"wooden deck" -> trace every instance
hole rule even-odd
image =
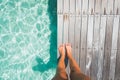
[[[120,80],[120,0],[58,0],[57,14],[58,18],[58,46],[63,43],[68,43],[68,42],[72,44],[73,54],[72,54],[79,65],[82,71],[82,72],[91,77],[91,80]],[[67,70],[68,74],[70,72],[68,67],[67,66]]]

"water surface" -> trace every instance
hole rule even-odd
[[[0,0],[0,80],[52,80],[50,79],[54,76],[56,67],[56,55],[57,40],[56,38],[57,34],[57,29],[56,31],[57,26],[56,7],[56,1],[58,0]]]

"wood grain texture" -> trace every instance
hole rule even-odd
[[[64,16],[63,14],[63,19],[64,23],[63,21],[64,27],[64,28],[63,31],[64,29],[63,34],[64,32],[63,37],[63,43],[68,43],[68,31],[69,19],[69,15],[65,14]]]
[[[62,33],[63,31],[63,15],[58,15],[58,21],[57,19],[58,23],[57,27],[58,25],[57,32],[57,36],[58,34],[57,39],[57,45],[58,43],[57,47],[58,47],[62,44],[63,41],[62,40],[64,34]],[[58,56],[59,58],[59,53]],[[59,48],[57,48],[57,49],[58,49]]]
[[[82,14],[87,14],[88,12],[88,0],[82,0]]]
[[[63,41],[64,45],[66,43],[68,43],[69,39],[68,41],[69,37],[68,39],[69,35],[68,33],[69,31],[69,15],[65,14],[64,16],[63,14],[63,20],[64,22],[63,23],[64,25],[62,33],[63,33]],[[70,72],[69,67],[69,64],[66,68],[67,74],[71,73]]]
[[[119,22],[119,16],[114,16],[113,30],[112,39],[112,43],[111,52],[110,65],[110,69],[109,80],[114,80],[115,76],[115,71],[116,61],[117,47],[118,36]]]
[[[75,14],[76,12],[76,0],[70,0],[70,14]]]
[[[110,58],[111,50],[112,43],[111,45],[112,41],[112,34],[113,20],[113,16],[107,16],[107,21],[106,32],[105,45],[105,52],[104,57],[104,61],[103,65],[104,63],[103,68],[103,80],[108,80],[109,78],[110,62]]]
[[[93,16],[95,9],[94,10],[95,5],[95,0],[89,0],[89,7],[88,14],[92,14]]]
[[[104,15],[108,14],[106,13],[107,7],[107,0],[102,0],[102,4],[101,13]]]
[[[95,14],[101,14],[101,7],[102,3],[100,2],[103,0],[95,0]]]
[[[106,16],[104,15],[105,16],[101,16],[100,27],[100,33],[99,46],[99,53],[98,57],[99,55],[98,60],[98,67],[97,80],[102,80],[103,73],[102,75],[103,68],[103,64],[104,54],[104,49],[105,39],[106,25]]]
[[[87,49],[86,62],[86,73],[88,76],[92,76],[90,75],[91,73],[91,63],[92,59],[93,47],[93,28],[94,16],[93,15],[89,15],[88,22],[87,36]]]
[[[58,38],[57,36],[58,42],[58,46],[63,43],[68,43],[68,42],[72,44],[72,54],[75,59],[79,65],[81,69],[82,72],[91,77],[92,80],[120,80],[120,71],[119,73],[120,67],[120,23],[120,19],[119,21],[120,15],[120,0],[60,0],[56,3],[58,4],[57,9],[58,15]],[[67,72],[69,73],[70,71],[67,66]]]
[[[81,46],[80,57],[80,67],[82,72],[85,73],[86,65],[86,54],[87,50],[86,52],[87,48],[87,43],[86,45],[87,39],[87,23],[88,23],[87,19],[87,15],[84,15],[83,17],[82,15],[82,19],[81,24],[82,22],[81,31],[81,44],[80,48]]]
[[[116,61],[116,65],[115,76],[115,80],[120,80],[120,70],[119,72],[120,68],[120,50],[117,51]]]
[[[63,0],[58,0],[57,3],[57,13],[59,14],[63,12]]]
[[[99,53],[99,45],[100,31],[99,33],[100,29],[99,31],[100,27],[99,29],[100,25],[100,15],[96,15],[94,18],[94,23],[93,36],[93,51],[92,56],[91,69],[91,79],[93,80],[97,80],[98,64],[98,59],[99,55],[98,57]]]
[[[70,7],[69,0],[62,0],[64,1],[63,4],[64,8],[63,12],[64,14],[69,13]]]
[[[116,15],[120,14],[120,0],[115,0],[114,5],[114,14],[116,14]]]
[[[107,4],[108,2],[107,7],[107,12],[106,13],[111,15],[112,14],[113,14],[114,2],[114,0],[108,0]]]
[[[81,8],[82,10],[82,0],[76,0],[76,15],[80,15],[82,11]]]
[[[120,68],[120,15],[119,17],[119,27],[118,31],[119,29],[118,33],[118,37],[117,50],[118,48],[116,56],[116,61],[115,74],[115,80],[120,80],[120,70],[119,72]]]
[[[79,16],[76,17],[75,30],[75,43],[74,41],[75,45],[75,51],[74,55],[75,53],[75,58],[79,66],[81,64],[79,64],[80,50],[80,42],[81,36],[80,38],[81,34],[81,17]]]
[[[74,39],[75,32],[74,34],[75,28],[75,16],[74,15],[70,15],[70,19],[69,32],[69,43],[71,43],[72,47],[72,54],[75,59],[75,54],[74,56],[75,50],[75,46],[74,48],[75,42],[74,44],[75,40],[74,42],[75,38]]]

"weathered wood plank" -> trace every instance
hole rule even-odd
[[[116,59],[117,57],[116,62],[116,67],[115,76],[115,80],[120,80],[120,50],[118,50],[117,53]]]
[[[89,0],[89,9],[88,14],[94,14],[94,12],[95,0]]]
[[[82,14],[87,14],[88,12],[88,0],[82,0]]]
[[[70,14],[75,14],[76,12],[76,0],[70,0]]]
[[[79,15],[81,14],[82,2],[82,0],[76,0],[76,14]]]
[[[69,0],[63,0],[64,2],[63,6],[64,4],[64,8],[63,13],[69,13],[70,5],[69,4]]]
[[[108,0],[107,9],[107,14],[113,14],[113,12],[114,0]]]
[[[91,69],[90,71],[92,58],[93,48],[93,28],[94,16],[93,15],[89,15],[88,21],[88,25],[87,36],[87,50],[86,63],[86,73],[89,77],[90,75]]]
[[[116,67],[115,76],[115,80],[120,80],[120,49],[119,51],[118,49],[117,54]]]
[[[119,16],[114,16],[113,30],[112,38],[112,42],[111,55],[110,69],[110,70],[109,74],[110,72],[109,79],[110,80],[114,80],[115,76],[115,71],[116,61],[117,47],[118,34],[119,24]]]
[[[98,66],[98,59],[99,55],[98,57],[99,51],[99,39],[100,35],[99,37],[100,34],[99,34],[100,20],[100,15],[95,15],[94,21],[94,25],[93,38],[93,51],[92,56],[91,69],[91,79],[93,80],[97,80],[97,76]]]
[[[102,6],[101,13],[105,15],[106,15],[107,4],[107,0],[102,0]]]
[[[64,33],[63,38],[63,43],[68,43],[68,26],[69,24],[68,15],[63,15],[63,19],[64,23],[63,21],[64,25],[64,30],[63,28],[64,32],[63,30]]]
[[[75,43],[74,41],[75,45],[75,58],[78,64],[81,65],[79,63],[80,49],[80,41],[81,27],[81,17],[79,16],[76,17],[75,30]]]
[[[74,31],[75,23],[75,16],[74,15],[70,15],[70,19],[69,32],[69,43],[71,43],[72,47],[72,54],[74,58],[75,58],[74,52],[75,54],[74,41],[74,36],[75,34],[74,33],[75,29]]]
[[[112,40],[112,48],[110,49],[117,49],[117,43],[118,35],[119,23],[119,17],[120,16],[116,15],[114,17],[113,29]]]
[[[65,14],[63,17],[64,25],[63,31],[61,32],[65,33],[63,35],[63,41],[64,45],[65,43],[69,43],[68,42],[69,37],[68,39],[69,36],[68,31],[69,33],[68,29],[69,31],[69,15]],[[70,73],[69,66],[69,64],[66,68],[66,72],[69,74]]]
[[[63,40],[62,42],[63,35],[62,31],[63,33],[63,15],[58,15],[58,21],[57,19],[58,23],[57,34],[58,36],[57,37],[58,41],[57,39],[58,43],[57,41],[58,46],[57,44],[58,47],[62,44]],[[59,58],[59,53],[58,56]]]
[[[101,14],[101,0],[96,0],[95,3],[95,14]]]
[[[109,78],[110,62],[110,57],[111,51],[111,47],[112,43],[111,45],[112,41],[112,34],[113,20],[113,16],[107,16],[107,24],[106,33],[105,46],[105,50],[104,59],[103,72],[103,80],[108,80]]]
[[[99,68],[98,66],[97,80],[102,80],[102,76],[103,66],[103,61],[104,57],[103,59],[104,55],[104,48],[105,38],[106,24],[106,16],[104,15],[105,16],[101,16],[100,27],[100,33],[99,46],[99,51],[98,64]]]
[[[57,12],[58,14],[63,12],[63,0],[58,0],[57,3]]]
[[[86,52],[87,44],[86,46],[87,38],[87,21],[88,23],[87,19],[87,15],[83,15],[85,16],[82,16],[81,25],[82,23],[81,30],[81,44],[80,48],[81,46],[80,57],[80,64],[81,70],[84,74],[85,73],[86,63]]]
[[[118,34],[118,42],[117,47],[118,51],[117,49],[116,59],[116,63],[115,74],[115,80],[120,80],[120,70],[119,72],[120,68],[120,15],[119,17],[119,27],[118,31],[119,29]]]
[[[114,14],[120,14],[120,0],[115,0],[114,5]]]

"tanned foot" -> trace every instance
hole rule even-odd
[[[72,50],[71,45],[72,44],[69,43],[65,44],[65,45],[67,53],[67,57],[70,59],[72,59]]]
[[[59,46],[59,52],[60,56],[65,58],[65,48],[64,44],[63,44]]]

